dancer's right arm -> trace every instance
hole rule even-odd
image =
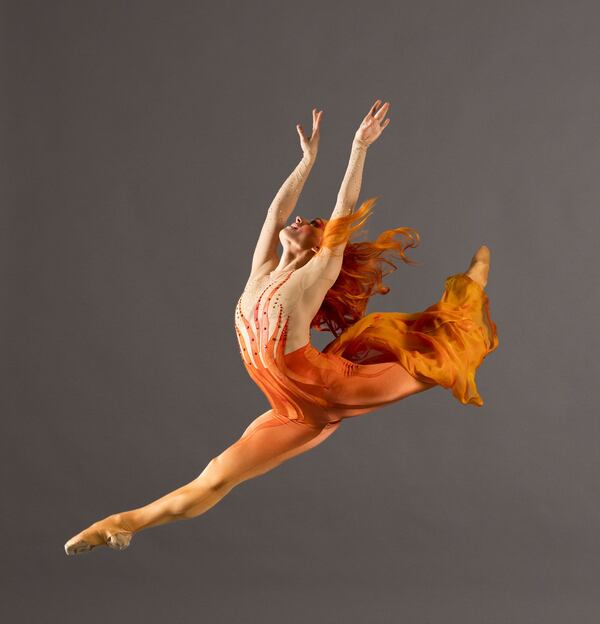
[[[300,138],[300,144],[304,155],[301,160],[284,182],[270,205],[254,251],[252,264],[251,275],[260,270],[271,271],[276,267],[279,261],[277,254],[279,239],[279,234],[296,205],[304,185],[316,160],[320,135],[320,122],[323,111],[312,110],[313,122],[311,137],[307,138],[304,133],[302,127],[298,124],[296,128]]]
[[[279,233],[284,226],[291,213],[295,207],[303,187],[314,164],[315,160],[305,155],[284,182],[269,207],[254,251],[251,270],[252,274],[261,269],[269,271],[274,269],[279,261],[277,254],[279,239]]]

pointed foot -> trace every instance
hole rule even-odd
[[[83,553],[88,551],[97,546],[91,545],[80,538],[73,538],[65,543],[64,548],[66,554],[70,556]]]
[[[123,550],[129,547],[134,533],[128,532],[120,532],[113,534],[109,535],[106,544],[111,548],[115,550]]]
[[[469,277],[485,288],[487,284],[490,265],[490,249],[485,245],[481,245],[472,257],[469,268],[466,273]]]
[[[64,544],[64,549],[67,555],[74,555],[87,552],[99,546],[107,546],[114,550],[123,550],[130,546],[133,535],[132,531],[127,530],[118,524],[117,516],[111,516],[101,521],[95,523],[85,530],[73,537]]]

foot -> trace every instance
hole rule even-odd
[[[81,554],[99,546],[108,546],[115,550],[123,550],[128,547],[133,536],[133,532],[124,527],[120,519],[119,514],[115,514],[95,523],[66,542],[64,548],[67,555]]]
[[[481,245],[473,256],[468,271],[465,273],[472,279],[484,288],[487,284],[490,262],[490,249],[485,245]]]

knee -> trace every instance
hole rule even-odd
[[[197,479],[202,479],[206,487],[215,492],[222,492],[231,489],[235,484],[232,475],[228,474],[221,459],[217,456],[208,463],[205,469]]]

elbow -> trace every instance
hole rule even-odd
[[[353,213],[356,203],[351,201],[338,199],[337,201],[331,218],[335,218],[349,215]]]

